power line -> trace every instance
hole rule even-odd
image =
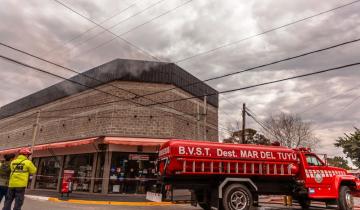
[[[74,115],[72,115],[67,116],[41,116],[40,119],[57,119],[61,120],[66,119],[81,119],[85,118],[90,119],[115,119],[140,118],[149,118],[151,119],[161,117],[175,117],[172,115],[136,115],[120,116],[116,117],[112,116],[113,117],[104,116],[100,116],[92,117],[89,115],[82,115],[78,116]],[[207,128],[218,131],[220,131],[219,129],[225,130],[229,131],[228,130],[220,126],[215,125],[210,123],[207,124],[212,125]],[[9,133],[13,133],[13,131],[8,131],[0,133],[0,135],[2,134]],[[0,128],[1,129],[2,129],[11,125],[9,124],[6,125]],[[19,121],[15,121],[11,124],[17,123],[20,121],[18,120]],[[188,123],[189,123],[189,121],[182,119],[184,121]],[[26,130],[28,129],[21,129],[21,131]],[[26,119],[26,117],[22,118],[25,119]]]
[[[258,124],[267,132],[272,135],[271,132],[269,132],[268,128],[260,122],[259,122],[257,118],[255,118],[251,113],[245,112]]]
[[[341,46],[359,41],[359,39],[356,39],[351,41],[342,43],[328,47],[321,49],[305,53],[295,56],[287,58],[273,62],[255,67],[232,73],[219,76],[202,81],[200,82],[205,82],[230,76],[253,70],[270,65],[294,59],[311,54],[316,53],[334,48]],[[340,6],[324,12],[309,17],[317,16],[320,14],[326,13],[330,11],[344,7],[355,3],[359,1],[360,1],[360,0],[358,0],[351,3]],[[136,98],[147,96],[172,90],[176,89],[177,87],[173,88],[172,88],[165,90],[159,91],[143,95],[141,95],[138,97]],[[185,86],[185,87],[194,85],[199,83],[193,83],[191,84]],[[54,0],[56,1],[58,0]]]
[[[49,75],[69,81],[79,85],[82,86],[98,91],[105,94],[113,96],[118,98],[123,99],[122,97],[106,92],[102,90],[85,85],[77,81],[66,78],[50,72],[44,70],[30,65],[24,63],[10,58],[2,55],[0,55],[0,57],[4,59],[12,62],[38,71]],[[160,110],[158,111],[170,113],[178,116],[177,118],[183,120],[185,119],[183,119],[178,117],[182,117],[187,116],[194,117],[195,115],[187,113],[184,113],[185,115],[174,113],[164,110]],[[151,108],[143,104],[132,101],[130,99],[126,100],[137,105],[140,105],[140,107]],[[177,112],[179,111],[174,108],[166,106],[167,107],[172,109]],[[215,126],[217,126],[218,125],[214,125],[208,122],[207,124]],[[66,110],[67,109],[63,109],[62,111]],[[154,102],[156,101],[150,100]],[[188,121],[185,120],[187,123]],[[124,108],[127,109],[129,108]]]
[[[165,1],[166,0],[162,0],[155,2],[156,3],[150,5],[142,10],[130,16],[111,26],[105,30],[102,31],[98,33],[93,36],[90,37],[79,44],[72,47],[70,50],[74,48],[76,46],[80,46],[85,43],[92,39],[97,37],[105,32],[110,30],[127,21],[132,18],[137,16],[150,9],[156,6]],[[117,35],[111,32],[110,33],[115,36]]]
[[[4,46],[11,49],[22,53],[40,60],[51,64],[58,67],[62,68],[71,72],[76,73],[82,76],[101,83],[105,83],[103,81],[96,78],[80,72],[74,70],[64,66],[51,61],[47,60],[35,55],[25,51],[0,42],[0,45]],[[119,87],[115,85],[109,84],[109,86],[113,87],[119,90],[135,95],[135,97],[128,99],[122,98],[121,99],[125,101],[129,101],[137,99],[139,96],[139,95],[129,90],[122,88]],[[178,110],[170,106],[164,105],[164,107],[169,108],[173,110],[178,111]],[[156,102],[156,101],[145,97],[141,97],[147,100],[152,102]],[[143,104],[142,103],[138,103],[136,104],[141,104],[143,107]],[[192,116],[192,114],[185,113],[188,114],[190,116]],[[41,71],[44,73],[45,70]],[[115,96],[118,98],[120,98],[120,97]],[[56,75],[51,75],[54,76]],[[114,96],[116,95],[111,95]]]
[[[83,15],[72,8],[64,3],[58,0],[52,0],[59,4],[76,14],[89,21],[105,30],[113,35],[117,36],[116,35],[116,34],[106,28],[89,18]],[[158,58],[150,54],[150,53],[143,49],[139,47],[127,40],[121,37],[119,37],[120,39],[132,47],[136,49],[140,52],[157,60],[160,61]]]
[[[114,94],[104,91],[100,89],[89,86],[81,83],[77,81],[66,78],[50,72],[44,70],[37,67],[32,66],[19,61],[13,59],[2,55],[0,55],[0,58],[2,58],[11,62],[24,66],[28,68],[33,69],[42,73],[44,73],[55,77],[60,78],[73,83],[90,89],[95,90],[108,95],[118,98],[123,99],[123,98]],[[150,108],[145,105],[141,103],[135,102],[131,100],[126,100],[128,101],[142,107],[148,108]],[[159,110],[161,111],[170,113],[169,111],[163,110]],[[186,113],[184,114],[186,114],[192,117],[193,117],[193,115]],[[177,111],[179,111],[173,108],[172,108],[173,110]],[[178,115],[180,114],[173,113],[172,114]],[[63,111],[67,109],[62,110]]]
[[[214,95],[223,94],[245,90],[253,88],[281,82],[299,78],[315,75],[338,70],[351,67],[360,65],[360,61],[355,63],[349,64],[332,68],[327,69],[313,72],[305,74],[298,75],[281,79],[257,84],[243,87],[234,89],[227,90],[216,93],[209,93],[201,95],[194,96],[180,99],[161,102],[145,105],[147,106],[151,106],[170,103],[187,100],[194,99],[206,96],[210,96]],[[88,105],[87,106],[75,107],[59,110],[53,110],[56,111],[61,111],[73,109],[85,108],[92,107],[100,105],[110,104],[118,102],[121,102],[118,100],[116,101],[112,101],[104,103]],[[5,56],[0,56],[3,57]]]
[[[359,39],[355,40],[353,40],[348,42],[340,43],[342,44],[335,45],[322,49],[309,52],[296,56],[277,61],[259,66],[241,71],[235,72],[228,74],[212,78],[202,81],[203,82],[210,81],[216,79],[218,79],[233,75],[248,71],[250,71],[259,68],[285,61],[297,58],[311,54],[319,52],[341,46],[359,41]],[[346,4],[321,13],[319,13],[316,15],[311,16],[304,19],[300,19],[303,21],[303,20],[315,17],[321,14],[322,14],[350,5],[356,3],[360,0],[350,3]],[[156,94],[158,93],[172,90],[177,88],[171,88],[171,89],[160,91],[140,96],[141,97]],[[188,86],[193,85],[195,84],[191,84]],[[53,0],[56,1],[58,0]],[[299,19],[298,22],[300,21]]]
[[[357,85],[344,91],[343,92],[330,97],[314,105],[309,108],[305,109],[298,113],[301,114],[305,113],[327,102],[331,100],[347,93],[353,90],[360,88],[360,84],[357,84]]]
[[[179,101],[192,99],[206,96],[210,96],[214,95],[223,94],[245,90],[253,88],[281,82],[299,78],[315,75],[338,70],[355,66],[360,65],[360,62],[355,62],[357,63],[353,63],[345,65],[327,69],[313,72],[305,74],[289,77],[283,79],[275,80],[268,82],[261,83],[244,87],[233,89],[222,91],[215,93],[206,94],[190,97],[181,99],[168,101],[155,104],[150,104],[146,106],[150,106],[157,105],[163,103],[170,103]]]
[[[257,118],[255,113],[248,108],[245,109],[247,109],[246,112],[255,122],[261,126],[264,130],[265,131],[276,139],[277,139],[276,135],[274,134],[273,133],[269,127],[265,122],[263,122]]]
[[[2,129],[10,126],[23,120],[27,119],[36,114],[37,114],[37,112],[33,112],[35,113],[32,113],[23,117],[19,117],[11,116],[6,118],[6,119],[10,119],[11,117],[11,119],[15,118],[19,118],[17,120],[5,125],[5,126],[0,127],[0,129]]]
[[[346,104],[342,107],[340,111],[336,112],[333,116],[334,117],[338,115],[342,112],[343,112],[353,105],[356,101],[360,99],[360,96],[358,96],[354,98],[351,102]]]
[[[97,25],[96,25],[92,27],[68,40],[63,43],[62,46],[63,47],[77,39],[81,38],[84,35],[89,32],[98,27]],[[113,15],[112,15],[99,23],[100,25],[118,16],[131,8],[135,5],[136,5],[136,2],[134,2],[134,3],[130,5],[124,9],[121,10]],[[55,47],[47,52],[48,57],[52,52],[56,51],[56,50],[61,47]]]
[[[190,87],[201,83],[219,79],[239,74],[246,72],[252,71],[257,69],[269,66],[287,61],[288,61],[302,57],[328,50],[343,46],[350,44],[355,43],[360,41],[360,37],[356,39],[352,40],[333,45],[323,48],[316,50],[306,52],[295,56],[289,57],[271,62],[253,67],[238,71],[222,75],[210,78],[197,82],[192,83],[179,87],[175,87],[164,90],[154,92],[146,94],[140,95],[138,98],[157,94],[174,90],[180,88]]]
[[[358,63],[354,63],[323,70],[305,74],[289,77],[283,79],[275,80],[268,82],[261,83],[244,87],[240,88],[232,89],[216,93],[212,93],[194,96],[180,99],[161,102],[159,102],[155,104],[149,104],[146,106],[152,106],[162,104],[171,103],[179,101],[194,99],[206,96],[210,96],[214,95],[223,94],[245,90],[253,88],[281,82],[294,79],[320,74],[332,71],[340,70],[341,69],[350,67],[360,65],[360,62],[356,62]],[[89,105],[77,107],[73,107],[65,109],[53,110],[51,111],[62,111],[76,109],[92,107],[102,105],[111,104],[116,103],[121,101],[118,100],[116,101],[111,101],[103,103]]]
[[[256,34],[249,36],[239,40],[227,43],[212,49],[187,57],[184,58],[176,61],[175,63],[179,63],[192,59],[196,57],[202,56],[213,52],[239,43],[256,37],[259,36],[272,32],[291,25],[295,24],[314,18],[325,14],[342,8],[352,5],[359,2],[360,0],[357,0],[352,2],[338,6],[333,8],[316,14],[303,18],[297,20],[289,23],[272,28]]]
[[[185,2],[155,17],[139,25],[134,27],[127,31],[118,35],[115,35],[114,37],[107,41],[103,42],[96,46],[84,52],[81,52],[81,56],[82,55],[84,55],[94,50],[101,48],[101,47],[106,45],[110,43],[118,38],[120,38],[124,35],[141,27],[153,21],[170,13],[181,7],[182,7],[189,3],[193,1],[194,0],[189,0]],[[79,56],[80,54],[80,53],[78,54]],[[77,56],[76,54],[75,56]]]

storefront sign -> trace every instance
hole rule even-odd
[[[149,155],[134,154],[130,154],[129,157],[130,160],[142,160],[146,161],[149,160]]]

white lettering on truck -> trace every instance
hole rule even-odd
[[[210,148],[193,147],[188,147],[180,146],[179,145],[178,150],[179,155],[188,155],[203,156],[205,151],[205,155],[210,156],[212,155],[209,152]]]
[[[184,155],[185,153],[185,147],[181,146],[178,147],[179,151],[178,150],[179,155]]]
[[[206,156],[210,157],[214,155],[218,157],[243,158],[248,159],[263,159],[272,160],[276,159],[288,161],[296,161],[297,157],[296,153],[286,152],[281,152],[250,150],[241,150],[214,148],[201,147],[197,147],[179,146],[178,149],[178,154],[181,155],[202,156]],[[165,148],[164,151],[159,152],[162,154],[167,153],[170,151]]]
[[[221,149],[217,149],[217,156],[222,157],[237,157],[237,155],[236,155],[234,150],[228,151],[226,151]]]

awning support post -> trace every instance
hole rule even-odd
[[[39,110],[38,109],[37,114],[36,121],[34,125],[33,126],[32,144],[31,145],[31,152],[33,155],[34,149],[34,147],[36,142],[38,130],[40,118],[40,115],[41,111]],[[32,160],[32,156],[30,156],[30,160]]]
[[[94,192],[94,188],[96,173],[97,167],[96,169],[98,158],[99,152],[95,152],[93,158],[93,162],[92,169],[91,178],[90,189],[90,193],[93,193]]]
[[[30,189],[33,190],[35,189],[36,179],[36,175],[40,172],[38,171],[37,173],[33,175],[30,185]],[[34,165],[38,168],[39,166],[39,162],[40,158],[36,158],[34,161]]]
[[[110,171],[111,165],[112,153],[113,152],[109,151],[109,145],[108,145],[105,153],[105,157],[104,168],[103,175],[102,190],[102,194],[108,194],[109,184]]]
[[[65,156],[66,155],[63,155],[59,156],[60,169],[59,172],[57,184],[57,192],[60,192],[61,190],[62,180],[64,168]]]

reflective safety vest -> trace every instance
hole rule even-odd
[[[23,155],[19,155],[16,159],[12,161],[10,166],[11,170],[9,183],[9,187],[12,188],[18,188],[27,187],[29,179],[29,175],[31,174],[35,174],[37,169],[31,161],[27,159],[27,157]]]
[[[10,161],[6,161],[2,163],[0,163],[0,186],[5,186],[7,187],[9,182],[10,170]]]

